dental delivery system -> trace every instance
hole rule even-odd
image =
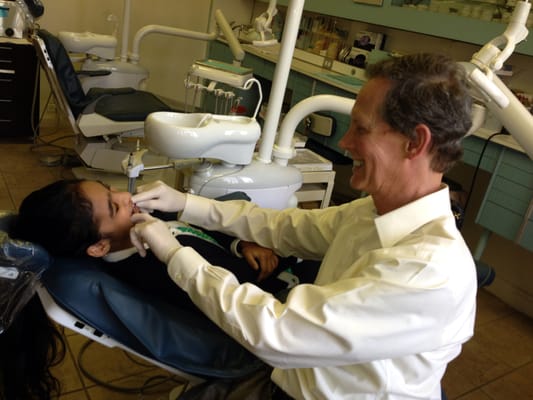
[[[150,149],[156,153],[166,155],[173,159],[187,160],[196,159],[193,174],[189,183],[189,192],[208,197],[216,197],[230,192],[243,191],[255,202],[263,207],[282,208],[296,205],[296,198],[294,194],[302,185],[302,175],[297,168],[287,165],[289,160],[294,154],[292,140],[297,124],[308,115],[318,110],[329,110],[349,114],[355,101],[341,97],[325,95],[312,97],[303,101],[292,108],[286,116],[281,126],[278,144],[274,146],[281,113],[282,102],[288,78],[300,20],[303,10],[304,0],[292,0],[289,4],[281,45],[280,56],[274,74],[273,83],[258,153],[254,154],[255,144],[259,138],[259,128],[255,118],[236,116],[218,116],[207,114],[154,113],[149,115],[145,123],[145,138]],[[133,154],[123,161],[123,167],[130,180],[135,179],[143,168],[141,156]],[[175,165],[191,166],[191,162],[181,161]]]

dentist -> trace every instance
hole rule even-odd
[[[130,234],[140,253],[144,254],[144,242],[167,265],[170,278],[187,293],[198,307],[233,338],[272,367],[269,381],[265,385],[265,398],[331,399],[441,399],[440,382],[450,361],[459,355],[462,346],[473,334],[475,310],[476,276],[474,261],[455,223],[451,209],[448,187],[441,183],[443,175],[462,155],[462,138],[471,125],[471,103],[462,69],[452,59],[434,54],[417,54],[384,61],[368,68],[368,81],[359,93],[351,115],[351,125],[339,144],[354,160],[350,186],[370,195],[343,205],[314,210],[291,209],[281,210],[262,209],[246,201],[219,202],[179,192],[161,183],[140,187],[133,200],[140,208],[179,212],[180,220],[212,230],[218,230],[275,250],[280,255],[323,260],[314,284],[297,285],[283,303],[251,284],[239,284],[231,273],[209,263],[191,248],[181,246],[162,222],[146,214],[132,216],[135,225]]]

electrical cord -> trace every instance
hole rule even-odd
[[[149,390],[153,390],[166,383],[171,382],[182,385],[183,387],[179,395],[180,395],[186,391],[188,385],[187,381],[179,379],[175,376],[171,375],[154,375],[146,379],[142,385],[129,387],[116,385],[104,381],[96,377],[85,368],[83,358],[84,355],[89,346],[95,342],[89,339],[83,345],[78,354],[77,361],[80,370],[85,377],[96,384],[112,391],[132,394],[146,394]],[[136,361],[125,352],[124,352],[129,359],[136,364],[146,367],[153,367],[149,365]],[[167,388],[160,390],[166,390]]]
[[[37,92],[35,88],[31,119],[33,135],[33,144],[29,150],[33,152],[38,151],[42,152],[41,159],[42,162],[50,166],[55,166],[61,164],[65,165],[72,164],[72,160],[76,159],[77,161],[78,156],[72,148],[65,146],[56,144],[56,142],[66,139],[75,137],[75,134],[69,134],[58,137],[52,140],[48,140],[43,139],[43,135],[38,135],[38,129],[39,129],[50,104],[53,95],[51,92],[47,98],[37,125],[34,124],[34,117]],[[59,116],[56,112],[56,126],[53,132],[47,134],[46,136],[50,136],[57,133],[59,124]],[[44,161],[47,157],[52,157],[53,161]],[[47,149],[49,148],[52,150],[42,150],[43,148]],[[37,72],[36,77],[36,81],[39,75]]]
[[[492,134],[486,139],[482,149],[479,156],[478,160],[470,185],[463,209],[465,215],[467,210],[475,184],[482,160],[487,147],[489,142],[495,137],[499,135],[506,135],[506,133],[501,132],[497,132]]]

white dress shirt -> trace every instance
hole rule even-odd
[[[244,201],[218,202],[190,195],[180,219],[208,229],[219,230],[273,249],[280,255],[323,260],[315,284],[303,284],[292,289],[286,302],[282,303],[252,284],[239,284],[227,270],[210,265],[191,248],[185,247],[176,252],[168,266],[169,275],[213,321],[253,353],[275,368],[272,374],[273,381],[296,399],[440,399],[440,382],[448,362],[460,353],[462,344],[472,336],[475,316],[476,276],[474,261],[461,235],[456,228],[450,205],[448,188],[444,185],[439,191],[379,217],[370,196],[340,206],[314,210],[291,209],[282,211],[263,209]]]

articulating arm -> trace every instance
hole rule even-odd
[[[478,52],[474,54],[470,63],[462,63],[467,73],[469,81],[472,86],[472,94],[475,99],[485,105],[500,121],[509,132],[524,149],[533,160],[533,116],[497,76],[495,72],[502,68],[504,62],[513,53],[515,45],[527,37],[528,31],[525,25],[531,5],[528,1],[518,1],[508,27],[504,33],[489,42]],[[503,51],[498,47],[503,45]]]

